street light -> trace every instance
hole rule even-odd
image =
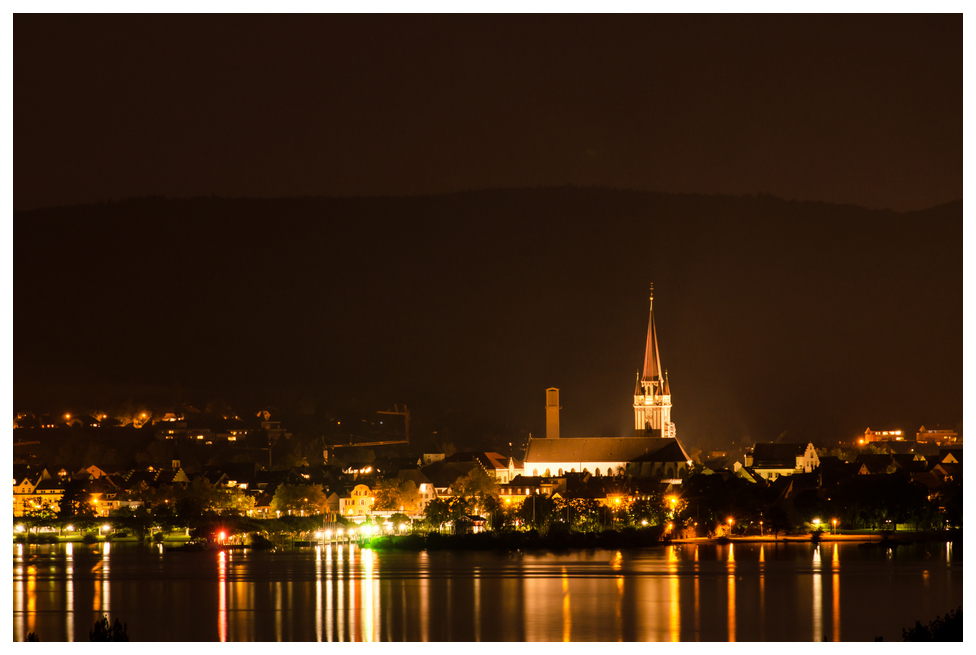
[[[759,522],[761,534],[761,537],[763,537],[763,522],[761,519]]]
[[[835,517],[833,520],[832,518],[832,522],[834,533],[835,537],[836,536],[836,532],[837,520]]]
[[[727,521],[729,526],[729,534],[731,535],[732,530],[732,526],[734,522],[734,521],[732,517],[728,517]]]

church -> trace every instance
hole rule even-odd
[[[634,393],[635,436],[612,437],[562,438],[559,433],[559,389],[546,389],[546,438],[530,438],[524,460],[525,475],[558,477],[571,472],[586,472],[595,476],[615,476],[652,477],[679,484],[689,473],[692,462],[676,437],[675,425],[671,420],[672,397],[667,372],[661,365],[654,315],[652,286],[650,300],[650,311],[644,355],[643,372],[639,373]]]

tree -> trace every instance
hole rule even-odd
[[[451,509],[448,502],[440,498],[436,498],[428,503],[425,508],[424,513],[425,521],[430,529],[440,530],[444,524],[451,519]]]
[[[913,629],[903,629],[903,641],[910,642],[963,642],[963,626],[962,607],[960,606],[957,610],[948,612],[944,619],[940,616],[928,624],[923,625],[918,621]]]
[[[201,476],[197,476],[178,495],[176,506],[177,515],[182,519],[196,519],[206,513],[217,511],[221,493],[210,482]]]
[[[643,526],[645,521],[651,526],[660,525],[664,523],[670,508],[665,506],[665,501],[661,498],[659,494],[653,494],[648,498],[640,498],[633,501],[627,508],[627,515],[628,523],[635,526]]]
[[[419,507],[420,499],[419,490],[414,482],[398,478],[382,479],[376,484],[374,508],[378,510],[394,510],[402,508],[412,510]]]
[[[283,514],[293,514],[303,516],[309,516],[323,514],[327,508],[327,498],[320,484],[302,485],[280,484],[276,490],[271,505],[274,510]]]
[[[127,634],[127,625],[121,623],[117,618],[114,623],[110,626],[107,615],[103,615],[101,619],[96,621],[89,635],[92,642],[129,641]]]
[[[541,532],[545,533],[553,521],[560,518],[560,508],[555,500],[549,496],[539,495],[531,495],[524,500],[516,512],[516,516],[526,525],[530,525]]]
[[[59,504],[58,518],[67,519],[76,516],[95,516],[95,511],[90,501],[92,496],[85,490],[85,482],[80,480],[69,480],[64,486],[64,493]]]
[[[479,466],[459,478],[452,486],[456,495],[470,497],[481,497],[498,494],[498,485],[496,480],[490,476]]]
[[[243,514],[252,509],[255,505],[256,499],[240,489],[231,489],[225,488],[219,490],[219,496],[218,507],[221,512],[227,511],[236,513]]]

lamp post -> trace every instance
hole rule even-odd
[[[731,537],[732,532],[732,528],[734,521],[732,517],[728,517],[727,522],[728,522],[729,530],[729,534]]]
[[[763,537],[763,522],[761,519],[759,522],[761,534],[761,537]]]
[[[835,537],[837,533],[836,532],[837,520],[835,517],[833,520],[832,518],[832,523],[834,531],[834,532]]]

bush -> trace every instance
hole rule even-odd
[[[162,543],[164,540],[164,535],[162,532],[158,532],[153,535],[153,541],[156,543]]]
[[[91,544],[98,543],[98,537],[93,533],[85,533],[82,538],[82,542],[85,544]]]
[[[273,547],[273,543],[263,535],[259,533],[251,533],[248,537],[249,544],[252,548],[259,549],[265,549]]]
[[[910,642],[963,642],[963,634],[962,607],[960,606],[957,610],[948,612],[944,618],[938,617],[927,625],[923,625],[917,621],[914,629],[903,629],[903,641]]]

